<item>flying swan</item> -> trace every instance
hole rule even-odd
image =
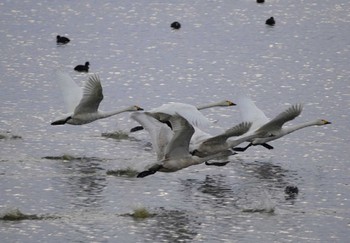
[[[331,124],[331,122],[323,119],[319,119],[307,122],[292,126],[287,127],[283,127],[285,123],[294,119],[301,114],[303,108],[301,104],[296,104],[289,107],[289,108],[282,112],[274,118],[270,120],[264,114],[249,98],[245,97],[240,99],[241,103],[238,104],[239,109],[243,120],[253,122],[252,126],[248,134],[260,133],[258,138],[251,139],[249,144],[245,147],[241,148],[234,148],[235,151],[244,151],[251,146],[260,145],[268,149],[273,149],[273,146],[269,145],[268,142],[275,140],[300,129],[307,127],[316,125],[317,126]]]
[[[172,129],[167,125],[154,118],[152,113],[145,112],[137,113],[132,113],[132,117],[137,120],[144,120],[143,124],[148,132],[150,132],[152,139],[152,144],[157,154],[158,161],[148,169],[138,174],[138,177],[144,177],[156,173],[157,171],[164,172],[174,172],[193,165],[200,164],[212,159],[233,154],[230,150],[203,157],[194,156],[189,153],[189,146],[190,140],[195,131],[193,127],[189,122],[189,121],[178,114],[173,115],[163,114],[163,118],[168,117],[168,121],[171,123]]]
[[[209,125],[210,121],[199,111],[201,110],[214,107],[221,107],[232,106],[237,105],[229,100],[222,100],[222,101],[211,103],[204,105],[199,106],[195,106],[188,104],[176,102],[172,103],[164,104],[156,108],[149,110],[150,114],[152,112],[159,121],[162,118],[156,115],[162,113],[172,115],[178,114],[188,120],[192,125],[197,126],[202,126]],[[133,132],[144,129],[142,126],[138,126],[131,129],[130,132]]]
[[[99,78],[97,74],[90,75],[88,79],[85,84],[83,89],[80,88],[69,75],[58,70],[56,73],[58,77],[59,83],[63,92],[64,99],[67,109],[70,114],[65,117],[65,118],[57,120],[51,123],[51,125],[65,125],[63,124],[80,125],[90,123],[96,120],[105,118],[125,112],[143,110],[143,109],[136,105],[125,108],[117,111],[107,112],[99,111],[98,108],[100,103],[103,99],[102,86]]]

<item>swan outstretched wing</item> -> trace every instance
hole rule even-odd
[[[79,104],[74,111],[75,114],[84,113],[96,112],[98,109],[100,103],[103,99],[103,96],[101,83],[99,78],[97,74],[90,75],[84,86],[83,91],[83,95],[81,100]]]
[[[143,126],[146,131],[150,134],[153,150],[155,151],[157,155],[158,161],[162,159],[163,159],[166,147],[174,134],[170,127],[154,118],[153,115],[147,112],[133,112],[130,117],[136,121],[141,125]]]
[[[56,73],[57,80],[62,93],[65,106],[67,113],[73,113],[74,110],[79,103],[82,97],[82,91],[81,87],[78,86],[71,77],[71,76],[64,72],[58,70]]]
[[[247,122],[243,122],[227,130],[223,133],[221,134],[208,139],[207,140],[203,142],[203,144],[208,145],[221,144],[225,143],[228,138],[231,137],[236,136],[240,136],[248,132],[252,124],[253,123]]]
[[[269,120],[266,116],[263,111],[259,109],[251,99],[246,96],[242,96],[238,98],[238,109],[239,109],[242,121],[251,122],[252,122],[252,125],[250,129],[252,131],[257,129],[269,121]]]
[[[278,115],[270,121],[261,127],[256,131],[257,133],[262,132],[267,132],[271,131],[280,130],[284,124],[285,123],[296,118],[298,116],[299,116],[302,111],[302,107],[303,108],[301,104],[297,104],[290,106],[290,107]]]
[[[178,114],[171,116],[170,120],[169,120],[173,128],[174,134],[172,138],[166,148],[165,155],[166,158],[170,158],[174,159],[183,157],[189,154],[189,146],[191,138],[195,131],[192,125],[183,117]]]
[[[195,126],[207,126],[212,123],[195,107],[195,106],[187,104],[181,103],[171,103],[167,104],[163,104],[162,106],[149,110],[153,113],[158,113],[158,112],[167,114],[172,115],[178,114],[187,120],[191,124]]]

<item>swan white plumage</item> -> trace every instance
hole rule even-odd
[[[101,83],[99,78],[97,74],[90,75],[84,86],[83,90],[79,87],[69,75],[60,71],[56,72],[61,89],[63,93],[64,99],[67,109],[70,114],[61,119],[55,121],[50,124],[53,125],[65,125],[63,124],[80,125],[90,123],[96,120],[106,118],[124,112],[142,110],[144,110],[138,106],[134,105],[117,111],[107,112],[99,111],[98,108],[100,103],[103,99],[103,95]]]
[[[163,113],[165,114],[172,115],[178,114],[188,120],[192,125],[197,126],[208,126],[211,122],[199,111],[201,110],[216,107],[234,106],[236,104],[228,100],[222,100],[222,101],[206,104],[207,105],[196,106],[184,103],[175,102],[173,103],[164,104],[156,108],[149,110],[149,112],[155,115]],[[138,130],[142,130],[142,126],[131,128],[131,133]],[[161,120],[161,117],[158,116],[157,120]]]
[[[264,114],[249,98],[245,97],[240,99],[238,105],[243,121],[248,121],[253,123],[251,128],[247,135],[258,133],[260,137],[251,139],[249,145],[243,148],[234,148],[235,151],[245,151],[249,147],[253,145],[261,145],[269,149],[274,149],[271,145],[267,144],[267,142],[275,140],[295,131],[309,126],[318,125],[322,125],[331,124],[331,122],[323,119],[319,119],[288,127],[283,127],[285,123],[294,119],[301,114],[303,108],[301,104],[296,104],[289,107],[289,108],[282,112],[274,118],[270,120]]]
[[[144,127],[156,141],[154,141],[153,146],[157,153],[158,161],[147,170],[139,173],[137,177],[144,177],[156,173],[157,171],[166,172],[174,172],[193,165],[200,164],[212,159],[224,156],[228,156],[232,154],[232,151],[225,151],[205,157],[192,156],[189,152],[189,146],[190,140],[195,131],[192,125],[188,121],[188,120],[177,114],[170,116],[169,114],[168,119],[172,126],[172,129],[163,123],[154,118],[152,113],[145,112],[143,113],[133,113],[132,117],[143,123]],[[163,117],[167,116],[165,113]],[[148,120],[145,122],[142,120]]]

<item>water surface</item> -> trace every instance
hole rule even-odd
[[[297,0],[292,3],[278,0],[257,4],[253,1],[176,1],[169,3],[154,1],[47,1],[15,1],[0,2],[1,83],[0,98],[1,115],[0,120],[1,155],[0,160],[0,215],[18,215],[17,220],[0,220],[0,235],[3,242],[269,242],[346,242],[349,235],[350,222],[349,151],[349,109],[350,105],[349,64],[350,4],[344,0],[307,1]],[[332,121],[330,126],[308,128],[271,143],[276,148],[271,151],[258,147],[251,148],[246,152],[230,158],[230,163],[224,167],[194,166],[175,173],[160,173],[141,179],[124,176],[116,176],[107,172],[123,169],[140,171],[156,160],[145,132],[114,138],[102,135],[119,132],[127,134],[136,123],[124,114],[82,126],[50,126],[50,122],[64,113],[61,95],[53,72],[58,69],[68,72],[80,86],[88,76],[73,71],[74,65],[90,62],[92,72],[98,73],[102,80],[105,98],[101,104],[102,110],[112,110],[136,104],[149,109],[171,101],[183,102],[197,105],[228,99],[233,101],[242,93],[249,95],[268,117],[272,117],[298,101],[304,104],[304,111],[292,124],[320,118]],[[239,113],[235,107],[204,110],[204,114],[218,122],[206,131],[215,134],[240,122]],[[144,219],[129,217],[138,207],[150,211],[151,217]],[[287,197],[283,190],[288,184],[299,187],[299,194],[293,198]],[[66,35],[72,40],[67,46],[57,46],[55,42],[56,35]],[[183,26],[178,32],[169,28],[172,21],[179,21]],[[277,23],[274,27],[265,26],[264,21],[273,15]]]

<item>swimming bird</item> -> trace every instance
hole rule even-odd
[[[234,148],[233,151],[244,151],[251,146],[261,145],[268,149],[273,149],[273,147],[267,143],[271,141],[275,140],[300,129],[307,127],[316,125],[318,126],[322,125],[331,124],[331,122],[323,119],[319,119],[307,122],[292,126],[287,127],[283,127],[285,123],[294,119],[301,114],[303,108],[301,104],[296,104],[291,106],[271,120],[269,120],[261,110],[255,106],[255,104],[249,99],[247,97],[241,98],[241,102],[238,106],[242,117],[244,121],[249,121],[253,122],[252,126],[250,130],[247,135],[259,133],[259,137],[250,140],[250,143],[246,147],[242,148]]]
[[[142,113],[133,113],[133,115],[142,119],[147,115],[148,125],[145,124],[145,130],[151,128],[150,133],[154,133],[154,137],[156,141],[153,145],[157,153],[158,161],[148,169],[138,174],[137,177],[144,177],[156,173],[157,171],[164,172],[174,172],[183,169],[192,165],[200,164],[212,159],[224,156],[228,156],[232,154],[232,151],[226,151],[204,157],[200,157],[189,154],[189,146],[190,140],[194,132],[193,126],[184,118],[178,114],[173,115],[163,114],[163,118],[168,117],[170,124],[171,122],[172,130],[170,127],[154,118],[153,114],[146,112]],[[158,129],[153,129],[154,125]]]
[[[210,121],[198,110],[201,110],[216,107],[236,106],[236,104],[228,100],[223,100],[221,101],[207,104],[198,106],[197,107],[189,104],[181,103],[177,102],[173,103],[164,104],[156,108],[149,110],[149,112],[154,114],[156,117],[158,113],[159,114],[164,113],[169,115],[173,115],[177,113],[189,121],[192,125],[197,126],[202,126],[209,125]],[[143,129],[142,126],[138,126],[131,129],[130,132],[134,132]],[[161,121],[161,116],[157,118]]]
[[[56,43],[60,45],[63,45],[68,43],[69,41],[70,43],[70,39],[64,36],[57,35],[56,38]]]
[[[103,95],[102,88],[99,76],[96,74],[90,75],[82,91],[81,89],[68,74],[58,71],[57,73],[58,79],[62,89],[67,109],[70,114],[63,118],[55,121],[50,124],[53,125],[65,125],[63,124],[80,125],[90,123],[96,120],[105,118],[125,112],[144,110],[136,105],[125,108],[120,110],[108,112],[103,112],[98,110],[99,104],[103,99]]]
[[[85,62],[85,65],[77,65],[74,69],[75,71],[82,72],[87,72],[89,71],[89,67],[90,63],[89,62]]]
[[[181,28],[181,24],[178,22],[177,21],[173,22],[170,26],[172,27],[170,28],[176,29],[180,29]]]
[[[276,22],[275,21],[274,17],[270,17],[270,18],[266,20],[265,24],[267,25],[274,26]]]

